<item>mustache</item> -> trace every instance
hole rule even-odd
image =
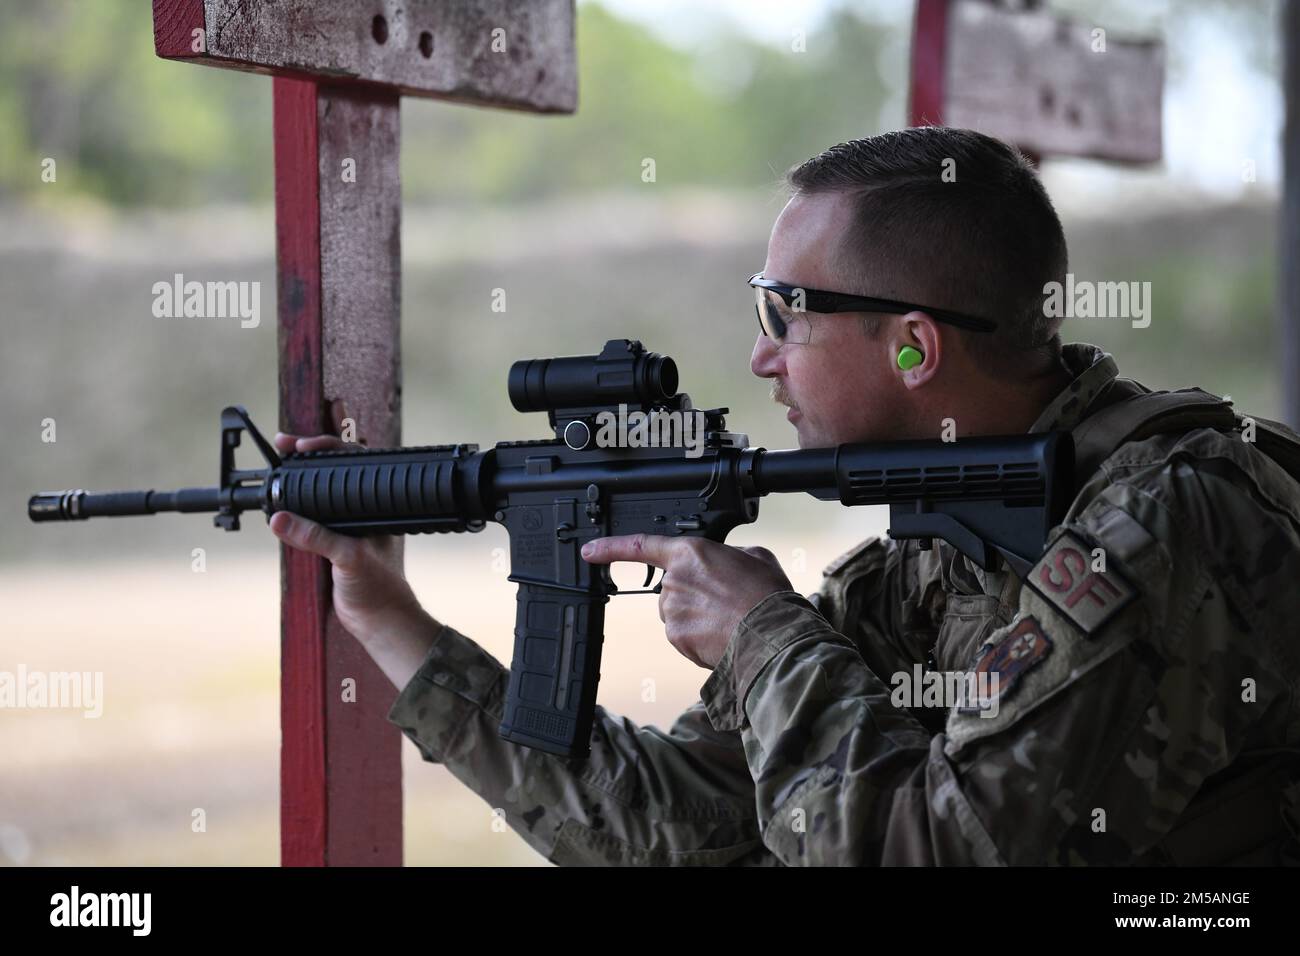
[[[773,379],[770,394],[771,399],[778,404],[799,410],[797,403],[793,402],[785,385],[780,379]]]

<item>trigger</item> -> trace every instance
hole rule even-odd
[[[600,578],[607,594],[612,596],[618,594],[618,588],[612,577],[610,565],[601,565],[599,573]]]
[[[648,587],[654,575],[654,566],[647,566],[647,576],[643,588]],[[650,589],[653,593],[661,593],[661,590],[666,570],[660,575],[658,583],[654,587]]]

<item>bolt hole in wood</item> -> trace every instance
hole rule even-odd
[[[418,47],[423,57],[427,58],[431,57],[433,51],[434,45],[432,34],[428,31],[422,31],[419,36]]]
[[[372,19],[371,29],[372,35],[375,41],[379,44],[385,44],[388,38],[388,25],[385,17],[381,15],[377,15]]]

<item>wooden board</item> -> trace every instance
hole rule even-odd
[[[1015,11],[980,0],[918,0],[913,56],[912,124],[939,124],[976,129],[1013,143],[1032,154],[1090,157],[1125,162],[1153,162],[1161,158],[1164,51],[1160,41],[1124,39],[1107,30],[1104,52],[1094,51],[1094,25],[1036,9]]]
[[[360,82],[382,84],[406,95],[541,112],[573,112],[577,98],[574,1],[568,0],[375,0],[366,4],[352,0],[153,0],[156,53],[162,57],[272,74],[328,79],[333,83]],[[202,30],[204,50],[194,51],[195,30]],[[498,44],[504,39],[504,50],[493,50],[495,29]]]

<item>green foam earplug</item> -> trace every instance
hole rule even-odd
[[[901,370],[906,371],[922,363],[924,358],[921,352],[912,346],[904,346],[899,352],[897,359],[898,366]]]

